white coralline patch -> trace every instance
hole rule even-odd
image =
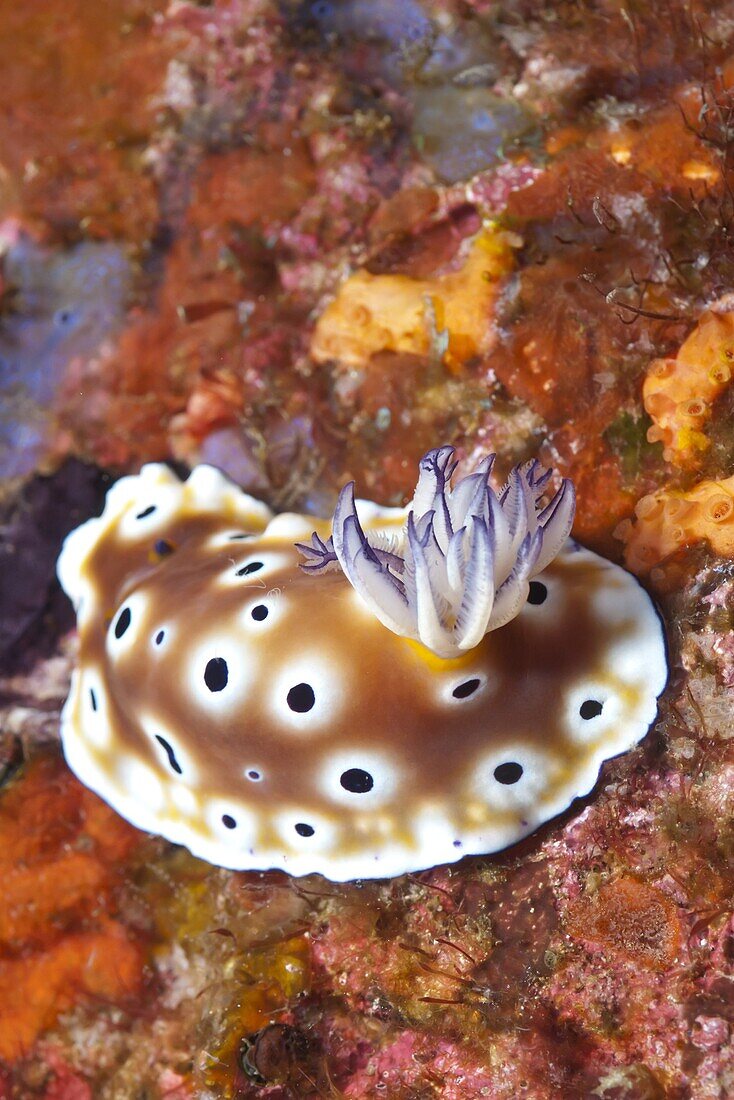
[[[637,744],[652,723],[668,671],[661,624],[650,599],[632,576],[568,539],[574,496],[568,482],[546,500],[548,478],[535,463],[517,468],[499,494],[489,484],[491,457],[454,486],[451,449],[442,448],[424,457],[415,497],[408,509],[386,509],[343,492],[333,523],[291,513],[276,517],[211,467],[199,467],[182,483],[166,466],[149,466],[110,489],[103,514],[79,527],[66,541],[57,568],[62,585],[78,609],[79,662],[62,716],[62,739],[68,763],[80,778],[139,828],[161,834],[215,864],[236,869],[279,868],[296,875],[318,872],[335,880],[391,876],[511,845],[592,791],[603,761]]]

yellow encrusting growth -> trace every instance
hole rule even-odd
[[[643,386],[643,398],[646,410],[654,422],[648,433],[649,442],[663,442],[665,460],[683,468],[696,468],[710,444],[704,429],[712,414],[713,403],[731,382],[734,364],[734,302],[727,298],[702,315],[696,327],[684,342],[675,358],[656,359],[652,362]]]
[[[519,243],[515,235],[493,228],[482,230],[471,242],[462,265],[458,270],[423,279],[403,274],[372,274],[362,269],[349,277],[319,318],[312,338],[311,355],[316,362],[336,361],[348,367],[363,367],[372,355],[385,350],[425,356],[437,347],[445,366],[455,370],[476,356],[487,355],[494,342],[492,318],[501,278],[513,268],[513,248]]]
[[[625,521],[616,531],[625,543],[625,560],[629,569],[639,575],[645,575],[657,564],[678,550],[705,539],[718,554],[734,558],[734,476],[720,481],[708,480],[702,481],[688,491],[667,489],[642,497],[635,509],[636,522]]]

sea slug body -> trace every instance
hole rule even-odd
[[[567,538],[574,508],[568,483],[547,500],[547,477],[535,463],[516,469],[504,491],[495,495],[489,484],[491,459],[455,485],[449,447],[425,455],[415,498],[407,509],[386,509],[344,491],[332,523],[290,513],[276,516],[211,467],[199,466],[183,483],[165,465],[149,465],[111,488],[103,514],[69,535],[59,560],[58,574],[78,613],[79,660],[61,722],[66,759],[78,776],[135,825],[185,845],[197,856],[229,868],[280,868],[298,875],[317,871],[334,880],[390,876],[510,846],[592,789],[602,762],[639,742],[653,720],[667,674],[662,628],[650,599],[632,576]]]

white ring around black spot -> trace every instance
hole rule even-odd
[[[231,830],[236,828],[237,822],[231,815],[227,814],[222,814],[222,822],[227,829]]]
[[[294,827],[297,834],[302,837],[307,838],[313,836],[315,832],[315,828],[307,823],[299,822]]]
[[[320,772],[319,786],[324,796],[330,801],[351,809],[375,809],[389,803],[398,793],[403,774],[400,764],[389,753],[375,750],[366,745],[355,745],[346,749],[326,754]]]
[[[165,630],[159,630],[155,637],[155,644],[159,646],[161,645],[165,637]]]
[[[252,768],[254,769],[248,769],[245,774],[247,779],[253,782],[258,782],[262,780],[262,774],[259,770]]]

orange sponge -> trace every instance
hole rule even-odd
[[[615,533],[626,543],[625,558],[628,568],[636,574],[646,574],[659,562],[681,548],[706,539],[718,554],[728,557],[734,556],[734,476],[720,481],[710,480],[701,481],[688,491],[665,489],[643,497],[635,508],[636,522],[626,521],[620,525]]]
[[[494,343],[492,319],[501,277],[509,273],[513,265],[513,245],[520,243],[513,235],[497,230],[483,230],[472,240],[462,266],[457,270],[426,278],[417,278],[403,274],[372,274],[363,270],[355,272],[342,285],[317,322],[311,345],[311,356],[317,362],[335,360],[347,367],[362,367],[376,352],[389,351],[425,355],[436,352],[448,368],[458,368],[474,357],[485,355]]]
[[[703,429],[711,416],[713,403],[730,383],[734,369],[734,296],[728,296],[701,316],[696,327],[681,347],[676,358],[657,359],[652,362],[643,386],[644,405],[654,424],[648,432],[649,442],[663,442],[665,459],[679,467],[696,469],[702,455],[710,445]]]

